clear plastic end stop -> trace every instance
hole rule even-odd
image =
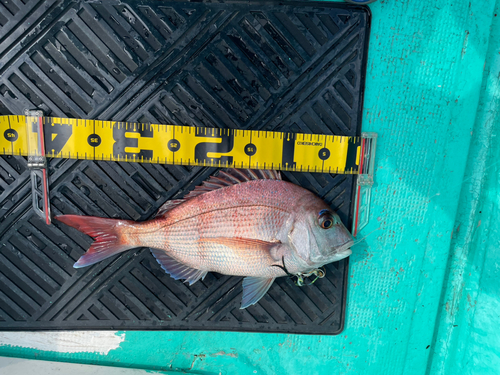
[[[28,151],[28,166],[31,171],[32,197],[32,205],[35,212],[45,220],[46,224],[51,224],[51,217],[49,195],[49,188],[47,170],[47,161],[45,155],[45,144],[43,128],[43,112],[38,110],[25,110],[26,128]]]
[[[371,195],[371,191],[373,184],[374,165],[377,137],[377,133],[367,132],[362,133],[361,151],[359,173],[357,177],[355,202],[353,226],[352,231],[353,236],[356,237],[358,232],[367,225],[369,219]]]

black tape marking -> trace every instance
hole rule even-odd
[[[119,158],[117,157],[134,159],[132,158],[150,160],[153,156],[153,150],[142,149],[137,153],[125,152],[125,147],[138,148],[138,138],[127,138],[125,133],[137,133],[144,138],[153,138],[153,129],[148,125],[138,124],[134,125],[129,123],[126,129],[125,123],[117,123],[113,128],[113,138],[116,142],[113,145],[113,157]]]
[[[331,154],[330,150],[326,148],[322,148],[321,150],[320,148],[318,155],[320,159],[324,161],[328,159],[329,158]]]
[[[176,139],[172,139],[168,141],[167,146],[167,147],[171,152],[175,152],[179,150],[181,146],[180,142]]]
[[[361,138],[357,137],[352,139],[350,139],[348,145],[348,149],[346,159],[345,171],[348,171],[357,172],[359,168],[359,165],[355,162],[357,162],[357,157],[356,159],[358,147],[361,145]]]
[[[18,138],[18,134],[16,130],[12,129],[8,129],[4,132],[4,136],[7,141],[11,142],[15,142]]]
[[[234,146],[234,134],[231,130],[212,129],[196,128],[196,137],[207,137],[220,138],[222,142],[218,143],[204,142],[200,143],[195,146],[195,161],[199,163],[205,162],[208,164],[212,164],[216,165],[220,162],[221,165],[233,164],[233,156],[222,156],[219,158],[209,158],[207,153],[226,153],[231,152]]]
[[[252,143],[250,143],[245,146],[244,151],[246,155],[251,156],[255,155],[257,151],[257,147]]]
[[[92,134],[88,136],[87,141],[90,146],[95,147],[99,146],[101,143],[101,137],[97,134]]]
[[[294,168],[296,167],[296,163],[294,161],[294,151],[296,134],[290,133],[288,133],[283,135],[283,142],[282,163],[283,167],[290,168]]]
[[[66,124],[52,123],[52,121],[45,121],[44,128],[45,150],[48,155],[52,153],[57,154],[62,151],[63,148],[66,144],[70,138],[73,132],[73,126],[70,124]]]

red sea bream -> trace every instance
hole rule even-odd
[[[211,178],[196,188],[183,199],[169,201],[161,207],[156,217],[150,221],[140,222],[71,215],[57,216],[58,220],[93,237],[95,241],[90,248],[75,264],[76,268],[88,266],[121,252],[136,247],[150,247],[153,255],[165,271],[176,279],[182,279],[191,284],[203,278],[209,272],[216,272],[227,275],[244,276],[242,308],[255,304],[268,290],[276,278],[290,274],[307,274],[328,263],[337,261],[351,255],[352,237],[338,217],[325,202],[306,189],[282,180],[279,173],[274,171],[230,169]]]

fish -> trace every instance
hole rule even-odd
[[[79,268],[89,266],[117,254],[136,247],[148,247],[163,270],[176,280],[183,280],[191,285],[206,276],[208,272],[244,277],[241,307],[243,309],[255,304],[266,294],[276,278],[285,276],[318,274],[320,267],[347,257],[352,253],[353,238],[338,216],[326,202],[307,189],[283,180],[279,172],[271,170],[226,169],[209,178],[181,199],[167,201],[158,211],[154,218],[145,222],[74,215],[59,215],[57,220],[92,237],[94,241],[86,253],[73,266]]]

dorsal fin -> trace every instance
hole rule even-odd
[[[171,200],[164,203],[158,210],[155,216],[154,215],[155,219],[157,217],[163,216],[164,214],[185,201],[184,199],[174,199],[176,200]]]
[[[281,176],[278,171],[270,170],[252,170],[248,169],[244,170],[236,169],[230,169],[223,171],[222,169],[217,176],[211,176],[208,180],[203,182],[202,185],[198,186],[183,199],[190,199],[205,193],[211,191],[249,181],[265,179],[268,180],[281,180]]]
[[[244,170],[236,169],[228,169],[224,171],[222,169],[217,176],[212,176],[201,184],[183,198],[169,201],[162,205],[156,214],[155,218],[165,215],[169,211],[187,200],[203,194],[207,192],[212,191],[245,182],[264,179],[269,180],[281,180],[281,176],[279,171],[269,170],[252,170],[248,169]]]

